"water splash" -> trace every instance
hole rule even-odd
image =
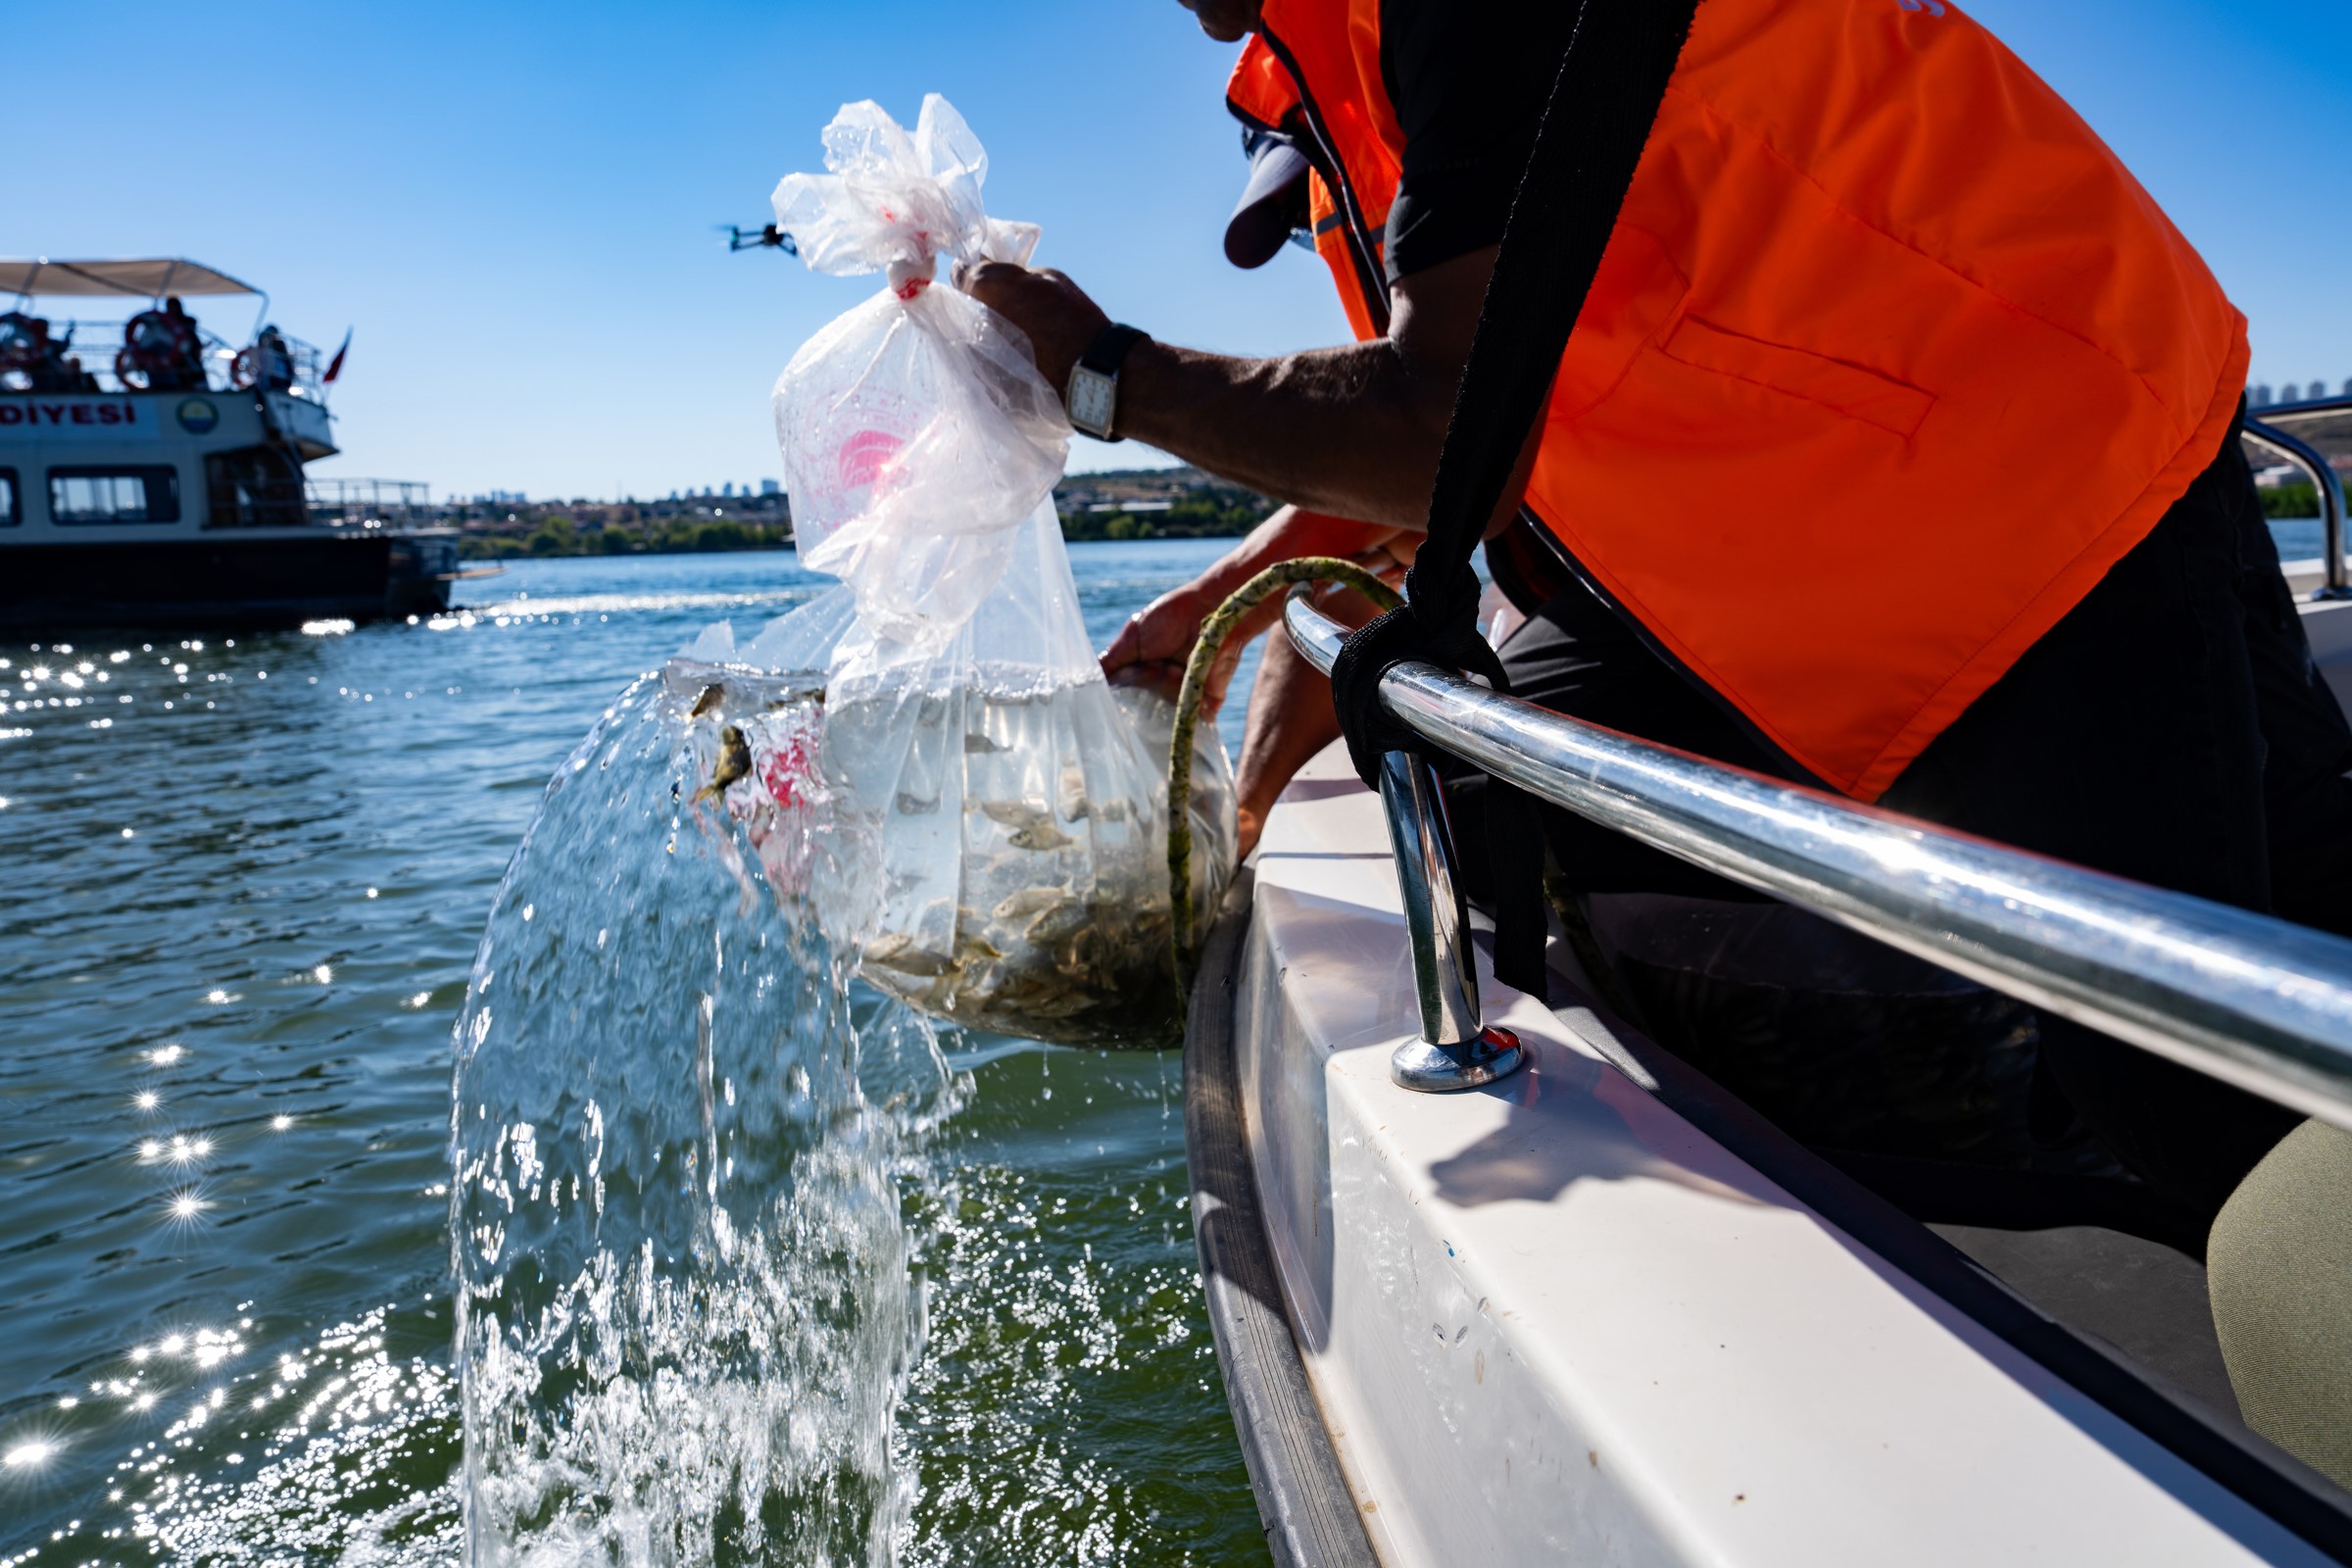
[[[457,1348],[464,1393],[466,1550],[471,1563],[887,1562],[907,1517],[910,1486],[893,1459],[893,1423],[923,1331],[904,1192],[918,1182],[928,1135],[962,1094],[927,1023],[850,986],[845,965],[747,869],[755,852],[722,808],[696,800],[716,741],[650,677],[623,694],[560,771],[498,894],[460,1021],[453,1119],[452,1241],[461,1288]]]

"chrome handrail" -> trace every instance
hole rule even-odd
[[[2345,504],[2341,485],[2326,457],[2300,438],[2266,421],[2249,416],[2243,420],[2242,437],[2273,452],[2304,469],[2312,478],[2323,522],[2324,581],[2311,597],[2318,600],[2352,598],[2352,581],[2348,581],[2345,555]],[[2287,414],[2335,412],[2333,400],[2310,405],[2292,406],[2279,412]],[[2350,408],[2352,400],[2342,400]]]
[[[1538,797],[1735,881],[1781,898],[1984,984],[2314,1116],[2352,1129],[2352,942],[2286,922],[2068,864],[1719,763],[1551,712],[1425,664],[1406,663],[1382,678],[1382,706],[1413,733]],[[1303,657],[1327,673],[1347,632],[1296,595],[1286,604],[1285,627]]]
[[[1451,836],[1440,781],[1428,760],[1408,751],[1393,750],[1382,756],[1378,782],[1408,927],[1420,1024],[1420,1039],[1398,1047],[1391,1057],[1391,1077],[1397,1085],[1418,1092],[1446,1092],[1476,1087],[1511,1074],[1524,1064],[1525,1054],[1511,1032],[1484,1024],[1466,904],[1455,870]]]

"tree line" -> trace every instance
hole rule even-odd
[[[720,552],[787,548],[793,543],[789,521],[766,522],[684,516],[648,520],[639,527],[580,522],[565,513],[547,513],[499,532],[467,533],[461,541],[461,553],[470,560]],[[1166,510],[1136,513],[1074,511],[1059,514],[1064,538],[1073,541],[1237,537],[1250,531],[1268,513],[1269,503],[1237,489],[1178,501]]]

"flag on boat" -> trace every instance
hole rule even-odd
[[[338,377],[346,357],[352,334],[352,329],[347,327],[346,335],[321,376],[321,384],[332,384]]]

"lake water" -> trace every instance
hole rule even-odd
[[[458,1556],[459,1405],[451,1368],[449,1169],[451,1033],[494,891],[552,771],[622,687],[718,617],[746,632],[816,590],[789,554],[523,563],[460,591],[471,612],[435,624],[224,639],[110,635],[0,647],[0,1568],[28,1563],[445,1563]],[[912,1491],[897,1553],[906,1563],[1218,1564],[1265,1560],[1193,1268],[1177,1056],[1048,1049],[947,1031],[941,1040],[962,1089],[928,1156],[944,1187],[919,1232],[930,1322],[893,1435]],[[1218,553],[1214,541],[1074,546],[1071,554],[1094,638]]]

